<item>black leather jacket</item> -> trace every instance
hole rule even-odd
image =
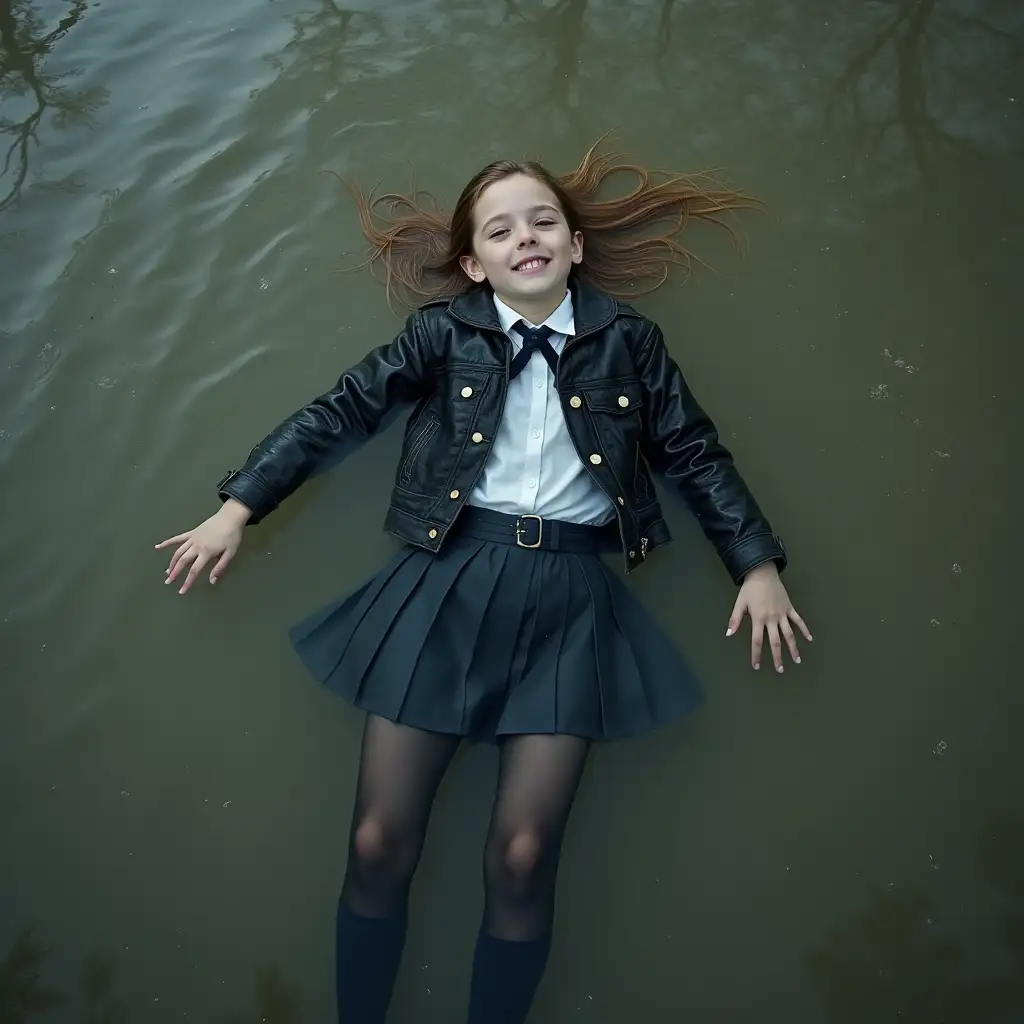
[[[342,374],[334,388],[288,418],[252,450],[243,467],[224,476],[218,488],[222,498],[233,497],[252,510],[251,523],[261,520],[313,473],[338,443],[370,438],[398,403],[416,403],[408,421],[385,528],[402,540],[434,552],[440,548],[481,473],[504,409],[511,347],[499,323],[489,290],[480,288],[462,296],[430,302],[409,316],[403,331]],[[571,281],[576,335],[568,340],[559,358],[556,383],[568,430],[582,462],[616,509],[627,573],[671,537],[656,497],[650,470],[659,471],[680,490],[736,583],[757,564],[773,559],[782,570],[787,555],[718,438],[715,427],[693,397],[656,324],[603,293]]]

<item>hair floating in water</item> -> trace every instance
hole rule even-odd
[[[572,229],[584,233],[584,261],[572,271],[589,283],[617,297],[628,298],[654,291],[666,281],[672,267],[681,268],[685,279],[697,264],[707,265],[679,241],[691,218],[710,222],[725,229],[738,245],[743,238],[733,224],[735,210],[758,208],[758,201],[743,191],[726,188],[707,172],[689,175],[653,170],[622,160],[617,154],[598,152],[604,137],[588,149],[576,169],[556,176],[537,162],[497,161],[475,174],[449,215],[432,194],[414,188],[408,193],[367,194],[354,182],[345,180],[354,198],[360,226],[371,247],[368,256],[356,269],[367,268],[385,283],[389,303],[414,307],[431,298],[462,293],[474,286],[459,266],[459,258],[470,251],[473,231],[472,212],[478,197],[490,184],[514,174],[526,174],[543,182],[554,192]],[[632,188],[608,198],[598,198],[599,190],[617,176],[632,180]]]

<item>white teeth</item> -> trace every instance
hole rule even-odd
[[[535,269],[545,265],[545,261],[540,259],[533,259],[519,265],[514,269],[519,271]]]

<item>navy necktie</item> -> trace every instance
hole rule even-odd
[[[529,328],[524,321],[520,320],[511,328],[518,332],[522,339],[522,347],[511,361],[509,372],[509,382],[518,376],[530,361],[535,351],[539,351],[545,358],[553,374],[556,373],[557,361],[557,355],[548,340],[555,332],[550,328],[546,326],[535,328]]]

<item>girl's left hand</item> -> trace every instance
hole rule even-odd
[[[745,613],[749,613],[752,625],[751,663],[754,669],[759,669],[765,628],[767,628],[774,664],[777,671],[783,672],[782,642],[784,638],[794,662],[800,665],[801,659],[791,623],[796,625],[809,642],[812,637],[806,625],[794,608],[774,562],[768,562],[754,567],[745,577],[733,610],[726,635],[731,636],[738,631]]]

